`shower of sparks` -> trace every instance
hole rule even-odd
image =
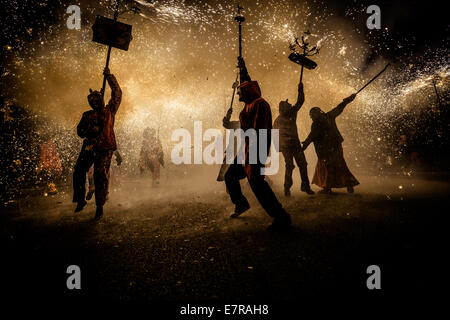
[[[228,1],[188,1],[179,0],[153,1],[123,1],[129,10],[119,16],[119,20],[133,25],[133,38],[128,52],[112,49],[110,68],[123,88],[123,100],[117,116],[116,128],[119,147],[127,151],[130,159],[138,157],[143,129],[148,126],[159,128],[164,146],[170,145],[171,132],[178,127],[192,128],[194,120],[202,120],[204,128],[220,128],[222,119],[231,99],[232,85],[236,72],[237,40],[237,25],[234,20],[236,2]],[[324,1],[314,0],[300,2],[267,0],[241,1],[246,19],[243,25],[243,54],[252,78],[259,81],[264,98],[271,104],[274,117],[278,114],[278,100],[295,99],[300,67],[287,60],[289,40],[310,29],[309,41],[321,47],[321,54],[314,57],[319,67],[304,74],[306,101],[304,110],[317,106],[327,110],[358,89],[386,63],[381,57],[366,70],[364,65],[369,49],[359,30],[353,30],[354,15],[364,9],[357,7],[348,10],[345,18],[336,18]],[[2,72],[1,79],[11,83],[7,93],[8,101],[24,106],[32,113],[47,117],[68,132],[57,138],[73,141],[75,126],[84,111],[89,109],[86,98],[89,88],[100,88],[106,52],[106,47],[92,42],[92,25],[96,14],[112,16],[112,5],[108,0],[97,3],[85,0],[80,3],[83,24],[81,30],[67,30],[66,25],[68,2],[61,0],[59,9],[54,14],[61,19],[39,34],[32,27],[25,30],[32,40],[16,37],[13,28],[5,31],[10,40],[4,47],[8,53],[9,67]],[[433,79],[438,78],[437,86],[441,91],[448,90],[448,52],[444,46],[438,50],[430,50],[424,55],[432,57],[428,66],[422,70],[411,68],[409,63],[398,63],[358,96],[348,109],[340,123],[344,135],[351,136],[356,124],[373,127],[368,129],[358,128],[360,132],[370,132],[377,135],[358,141],[357,149],[375,148],[371,141],[382,135],[378,130],[385,130],[396,110],[430,104]],[[298,119],[301,138],[305,137],[311,122],[307,112],[302,109]],[[58,145],[67,146],[73,149],[74,142],[62,141]],[[138,5],[138,15],[129,9]],[[18,6],[20,1],[14,0],[11,5]],[[387,124],[384,128],[379,128],[379,122]],[[414,57],[405,57],[406,62]]]

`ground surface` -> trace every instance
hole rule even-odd
[[[147,179],[123,180],[120,193],[112,191],[105,209],[105,218],[99,222],[92,221],[95,209],[92,202],[80,214],[74,214],[70,195],[62,192],[51,197],[31,196],[2,209],[1,219],[2,273],[5,277],[1,289],[10,297],[73,298],[99,298],[127,301],[136,300],[195,301],[282,301],[301,302],[303,298],[338,297],[358,298],[419,296],[436,294],[444,275],[444,217],[449,211],[449,183],[393,178],[387,179],[363,178],[355,194],[318,195],[308,196],[294,188],[291,199],[281,196],[278,182],[274,189],[293,219],[293,230],[285,234],[273,234],[265,230],[271,219],[264,213],[244,181],[244,191],[253,207],[239,219],[229,219],[232,207],[221,183],[214,182],[190,183],[188,178],[178,183],[174,178],[163,182],[163,186],[154,190]],[[79,265],[82,271],[82,290],[74,292],[66,289],[66,267],[73,264]],[[375,292],[366,288],[366,268],[373,264],[380,266],[382,274],[382,290]]]

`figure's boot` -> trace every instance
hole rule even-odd
[[[84,207],[87,203],[87,202],[83,200],[83,201],[78,202],[77,205],[77,206],[74,212],[78,212],[82,211]]]
[[[323,194],[331,194],[333,193],[331,189],[332,188],[323,188],[323,189],[318,192],[318,193]]]
[[[86,200],[91,200],[92,197],[94,193],[95,189],[90,189],[87,194],[86,196]]]
[[[97,206],[96,213],[94,219],[95,220],[100,220],[103,216],[103,206]]]
[[[284,190],[284,194],[286,197],[290,197],[291,196],[290,189],[291,188],[286,188],[285,186]]]
[[[301,186],[301,191],[307,193],[308,195],[312,195],[316,193],[312,190],[311,191],[310,185],[306,183],[302,183]]]
[[[230,218],[236,218],[238,217],[250,208],[250,206],[247,200],[245,198],[245,202],[244,199],[241,203],[237,204],[236,204],[234,213],[230,215]]]
[[[288,231],[291,227],[292,223],[291,221],[291,217],[288,213],[283,210],[284,212],[278,216],[274,219],[272,224],[266,229],[269,231],[277,232],[281,232]]]

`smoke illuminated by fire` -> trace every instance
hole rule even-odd
[[[191,128],[195,120],[202,120],[204,128],[219,127],[231,100],[232,84],[236,76],[237,36],[237,24],[233,19],[236,13],[236,3],[229,1],[140,1],[125,1],[118,20],[133,25],[133,38],[128,52],[112,49],[110,69],[117,77],[123,91],[123,100],[116,119],[119,146],[138,154],[143,129],[148,126],[158,128],[164,146],[170,145],[171,130],[182,127]],[[271,104],[274,119],[278,113],[278,101],[287,99],[295,103],[300,67],[288,60],[290,42],[307,30],[312,32],[306,39],[313,45],[319,44],[321,52],[312,58],[319,65],[314,71],[306,70],[304,74],[306,101],[298,119],[300,138],[305,139],[311,123],[307,112],[311,107],[319,106],[326,111],[357,90],[387,63],[381,58],[367,66],[365,63],[369,50],[362,31],[354,28],[354,17],[365,10],[359,6],[348,10],[346,17],[336,17],[323,1],[306,1],[295,3],[291,1],[260,0],[241,2],[246,20],[243,24],[243,53],[251,77],[259,82],[265,99]],[[100,89],[107,47],[91,41],[92,25],[96,14],[112,17],[112,5],[107,0],[94,4],[89,1],[81,1],[82,30],[68,30],[66,24],[68,3],[62,0],[60,11],[56,13],[61,23],[47,27],[48,31],[39,35],[37,41],[16,43],[12,33],[9,47],[12,52],[9,69],[1,76],[12,81],[10,95],[20,104],[59,123],[72,133],[83,112],[89,109],[86,98],[89,88]],[[372,117],[389,122],[392,114],[399,108],[436,104],[432,79],[437,79],[437,90],[447,91],[449,71],[446,50],[435,54],[428,67],[418,71],[409,63],[397,63],[357,97],[339,121],[345,136],[351,136],[354,128],[349,124]],[[233,117],[235,120],[242,105],[235,100]],[[140,8],[132,11],[132,5]]]

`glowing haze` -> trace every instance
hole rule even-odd
[[[172,130],[183,127],[191,129],[195,120],[202,120],[204,128],[213,127],[220,128],[222,119],[230,103],[232,90],[231,86],[236,76],[237,36],[237,24],[233,19],[236,13],[236,3],[229,1],[148,1],[125,2],[118,20],[133,25],[133,39],[127,52],[113,48],[110,65],[111,72],[116,75],[123,90],[123,100],[116,119],[117,130],[133,140],[133,148],[138,152],[142,131],[147,126],[159,128],[163,144],[168,145]],[[278,101],[287,99],[295,103],[300,67],[287,59],[290,41],[307,30],[312,31],[307,40],[313,45],[320,44],[320,53],[312,58],[319,65],[314,71],[306,70],[304,74],[306,101],[298,119],[301,140],[305,138],[311,123],[307,111],[315,105],[327,110],[358,89],[388,62],[380,58],[367,66],[365,62],[369,51],[363,31],[355,28],[354,18],[366,9],[359,5],[348,11],[347,16],[337,18],[323,1],[241,1],[246,19],[243,25],[243,53],[251,77],[259,82],[265,99],[271,104],[274,119],[278,114]],[[72,131],[84,111],[89,109],[86,98],[89,88],[100,89],[106,54],[106,46],[92,42],[92,25],[96,14],[112,17],[112,4],[107,0],[93,4],[89,1],[81,1],[82,30],[67,30],[65,9],[70,4],[62,0],[60,11],[55,13],[61,18],[60,23],[48,27],[48,31],[40,35],[38,41],[26,42],[13,56],[8,73],[13,74],[16,80],[11,90],[18,103],[36,112],[43,113]],[[339,121],[344,137],[352,135],[352,127],[345,125],[350,117],[352,123],[372,117],[388,119],[397,108],[413,108],[417,105],[429,105],[435,103],[432,82],[435,75],[440,76],[436,86],[441,90],[448,88],[448,68],[446,50],[433,52],[433,62],[428,67],[418,71],[413,67],[414,63],[397,63],[357,97]],[[233,116],[234,120],[242,106],[236,98]],[[118,135],[119,145],[126,142]],[[140,10],[129,11],[133,5]]]

